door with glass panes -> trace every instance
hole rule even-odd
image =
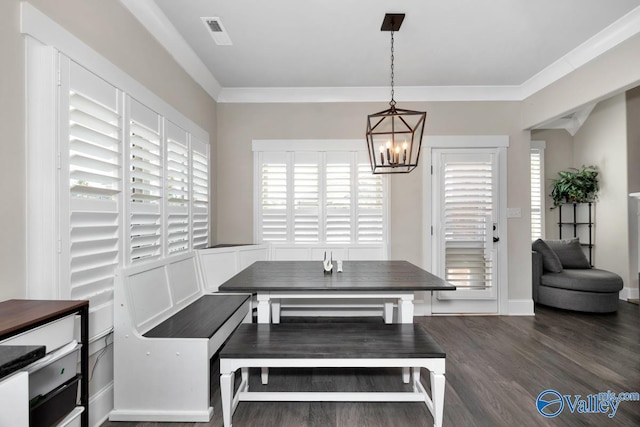
[[[432,299],[432,313],[498,313],[498,254],[499,236],[498,211],[499,183],[498,150],[490,148],[461,149],[433,149],[432,154],[433,174],[432,178],[433,224],[432,248],[434,273],[456,286],[456,291],[434,292]]]

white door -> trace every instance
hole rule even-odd
[[[499,307],[499,265],[498,252],[500,232],[499,216],[499,149],[487,148],[434,149],[432,158],[433,174],[432,180],[433,220],[432,252],[434,273],[456,286],[456,291],[434,292],[432,298],[432,313],[499,313]]]

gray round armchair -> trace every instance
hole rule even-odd
[[[620,276],[612,272],[591,267],[583,252],[577,239],[567,240],[544,240],[538,239],[532,244],[533,293],[534,302],[549,306],[576,311],[605,313],[618,311],[619,292],[623,287],[623,281]]]

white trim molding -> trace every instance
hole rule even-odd
[[[640,299],[640,293],[638,288],[636,288],[624,287],[621,291],[619,295],[619,299],[627,301],[631,299]]]
[[[236,88],[221,87],[215,77],[171,23],[167,17],[152,0],[120,0],[123,4],[177,61],[194,80],[198,83],[219,103],[272,103],[375,102],[388,100],[388,87],[262,87]],[[508,86],[478,86],[396,87],[396,97],[404,102],[419,101],[521,101],[555,82],[640,32],[640,5],[580,45],[521,84]]]
[[[532,299],[509,299],[508,302],[508,315],[513,316],[534,316],[534,303]]]

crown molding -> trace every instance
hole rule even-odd
[[[390,87],[285,87],[263,88],[223,88],[217,100],[220,103],[325,103],[348,102],[388,102],[390,98]],[[434,86],[430,87],[418,86],[395,86],[395,99],[400,102],[449,101],[516,101],[522,99],[519,86]]]
[[[191,47],[184,39],[162,11],[152,0],[119,0],[132,14],[170,54],[176,61],[192,78],[197,83],[216,101],[221,89],[221,85],[194,51]]]
[[[385,102],[389,100],[389,87],[264,87],[244,88],[222,87],[216,79],[159,8],[152,0],[120,0],[154,37],[160,42],[195,81],[218,103],[325,103],[348,102]],[[402,102],[437,101],[521,101],[555,82],[640,32],[640,5],[520,85],[510,86],[432,86],[396,87],[396,98]]]
[[[634,9],[556,61],[545,68],[522,84],[522,94],[525,99],[544,88],[559,80],[587,63],[634,36],[640,32],[640,6]]]

